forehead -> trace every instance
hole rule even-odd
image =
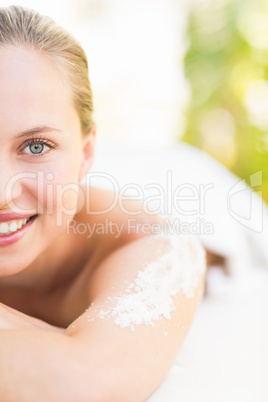
[[[62,75],[55,65],[52,59],[47,56],[30,49],[24,47],[0,48],[0,128],[6,130],[7,121],[9,131],[20,129],[24,126],[27,128],[32,125],[41,124],[48,124],[69,125],[74,123],[73,119],[77,119],[78,117],[73,106],[69,85],[63,80]]]

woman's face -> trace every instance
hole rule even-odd
[[[53,64],[52,60],[27,48],[0,48],[0,277],[11,275],[24,269],[49,245],[65,230],[67,219],[74,215],[77,204],[77,185],[92,163],[94,131],[86,140],[82,139],[79,116],[72,103],[72,99],[68,85],[62,80],[60,73]],[[33,216],[29,222],[24,220]]]

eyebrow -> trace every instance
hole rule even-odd
[[[25,137],[33,135],[37,133],[42,133],[54,131],[60,132],[64,132],[61,130],[56,128],[45,126],[39,126],[29,129],[25,130],[19,133],[14,137],[18,138]]]

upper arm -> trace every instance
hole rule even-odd
[[[91,302],[89,308],[67,328],[66,332],[83,352],[86,360],[99,379],[104,381],[110,400],[123,401],[144,401],[161,382],[169,370],[186,335],[203,291],[205,260],[204,251],[196,240],[177,235],[169,237],[152,235],[138,239],[114,251],[98,267],[91,278],[88,290]]]

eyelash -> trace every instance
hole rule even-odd
[[[36,144],[41,144],[47,146],[51,149],[56,149],[57,147],[57,145],[50,141],[44,138],[40,137],[38,138],[34,138],[26,140],[21,146],[20,149],[21,150],[20,153],[28,146]],[[38,157],[43,155],[47,153],[48,152],[42,152],[38,154],[29,153],[29,155],[31,154],[31,156]]]

